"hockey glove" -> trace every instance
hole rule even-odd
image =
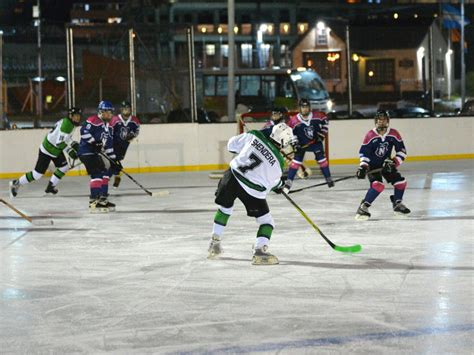
[[[290,144],[293,148],[294,151],[298,150],[300,146],[299,144],[298,137],[294,135],[291,140],[290,143]]]
[[[96,152],[98,153],[102,152],[103,148],[103,146],[102,142],[96,142],[94,146]]]
[[[126,137],[125,136],[125,140],[129,142],[135,138],[135,135],[132,133],[128,133]]]
[[[279,183],[278,187],[273,188],[273,191],[278,194],[281,194],[282,193],[284,188],[285,188],[285,183],[286,179],[282,178]]]
[[[357,178],[360,179],[365,179],[367,172],[367,166],[365,165],[359,167],[356,173]]]
[[[75,141],[73,141],[70,145],[70,146],[67,151],[67,154],[74,160],[78,158],[79,143]]]
[[[386,159],[383,164],[382,171],[383,173],[390,174],[395,172],[396,171],[396,167],[395,162],[391,159]]]

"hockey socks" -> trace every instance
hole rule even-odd
[[[402,180],[404,181],[401,181],[394,183],[394,200],[397,201],[401,201],[403,198],[404,193],[407,186],[407,184],[406,180]]]
[[[29,183],[33,181],[39,180],[43,175],[44,174],[39,173],[34,170],[29,172],[28,172],[22,176],[18,179],[20,185],[24,185]]]
[[[101,196],[108,196],[108,188],[110,177],[108,176],[103,176],[101,183],[100,192]]]
[[[93,199],[98,199],[101,195],[101,191],[102,179],[97,178],[93,178],[90,182],[90,198]]]
[[[384,185],[382,182],[378,181],[373,181],[371,184],[371,186],[366,195],[364,201],[368,202],[370,204],[374,203],[373,202],[384,189]]]
[[[69,168],[66,164],[66,166],[58,168],[56,168],[52,176],[51,177],[50,181],[53,187],[57,185],[60,180],[61,179],[65,176],[66,172],[70,169]]]
[[[213,231],[212,230],[213,235],[215,235],[219,237],[221,236],[226,225],[232,213],[233,209],[231,206],[231,208],[227,208],[220,206],[216,213],[214,218]]]

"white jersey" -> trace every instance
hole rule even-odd
[[[232,172],[244,190],[253,197],[261,199],[265,199],[268,193],[275,187],[279,186],[284,166],[284,161],[283,157],[275,146],[259,131],[251,131],[231,138],[228,143],[228,151],[239,154],[230,162]]]

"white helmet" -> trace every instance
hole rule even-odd
[[[284,123],[280,123],[272,127],[272,133],[270,134],[270,138],[275,142],[279,144],[281,148],[284,148],[290,144],[293,139],[293,132],[291,128],[287,125]]]

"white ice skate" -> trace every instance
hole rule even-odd
[[[254,253],[252,259],[252,264],[255,265],[275,265],[279,263],[279,262],[278,258],[274,255],[268,252],[268,247],[269,246],[265,245],[263,247],[254,249]]]
[[[223,253],[223,249],[222,249],[220,237],[217,235],[213,234],[211,240],[208,250],[209,254],[208,255],[208,259],[212,259],[217,257]]]
[[[356,213],[355,219],[358,220],[366,221],[367,220],[371,217],[371,215],[369,211],[370,203],[362,201]]]

